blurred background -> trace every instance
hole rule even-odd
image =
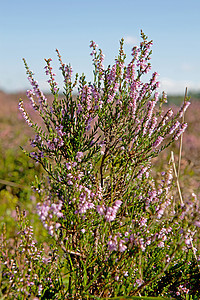
[[[145,0],[141,1],[131,0],[103,0],[99,1],[91,0],[37,0],[33,1],[21,0],[0,0],[0,6],[1,10],[0,27],[0,89],[9,92],[15,92],[22,91],[28,87],[28,82],[26,78],[22,58],[25,57],[31,69],[33,69],[42,88],[47,89],[46,77],[43,72],[44,58],[52,58],[57,67],[57,60],[55,51],[57,47],[62,54],[64,62],[71,63],[74,72],[80,74],[84,72],[89,80],[92,80],[92,71],[89,44],[91,40],[95,41],[103,51],[105,55],[105,65],[113,62],[118,52],[119,40],[123,37],[125,41],[125,48],[128,58],[132,47],[140,42],[140,29],[153,41],[152,71],[156,70],[160,74],[161,90],[165,90],[167,94],[184,94],[185,86],[194,91],[200,90],[200,61],[199,57],[200,41],[199,35],[200,23],[199,13],[200,9],[200,2],[196,0],[179,0],[173,1]]]
[[[26,99],[26,89],[30,88],[23,63],[22,58],[26,58],[29,68],[33,70],[41,88],[44,92],[48,92],[47,78],[44,71],[44,58],[53,58],[52,64],[57,75],[57,80],[62,88],[62,79],[59,73],[59,66],[55,50],[57,47],[62,55],[63,62],[72,64],[74,73],[85,74],[88,81],[92,81],[93,77],[89,44],[92,39],[99,45],[105,55],[105,65],[112,64],[118,53],[119,41],[123,36],[125,43],[125,52],[129,60],[132,47],[140,44],[140,29],[153,41],[152,70],[160,74],[160,92],[165,91],[168,95],[168,102],[176,109],[183,101],[186,86],[191,97],[192,104],[185,116],[188,123],[188,129],[184,135],[180,182],[187,199],[193,191],[198,194],[200,193],[200,125],[199,121],[200,111],[200,60],[199,56],[200,42],[200,0],[170,0],[166,1],[154,0],[145,0],[141,1],[129,0],[103,0],[99,1],[89,0],[37,0],[33,1],[21,0],[0,0],[1,15],[0,20],[0,200],[1,204],[0,215],[1,224],[6,220],[10,225],[14,222],[16,205],[29,210],[35,223],[34,206],[36,199],[30,188],[35,175],[41,172],[40,168],[27,158],[19,147],[26,145],[33,133],[22,119],[18,111],[18,98]],[[161,171],[169,161],[170,150],[162,155],[155,169]],[[172,148],[178,156],[179,141]]]

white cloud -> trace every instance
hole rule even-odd
[[[129,45],[133,46],[138,43],[138,41],[136,37],[127,35],[127,36],[124,37],[124,43],[127,45]]]
[[[197,83],[192,81],[182,80],[175,80],[168,78],[160,78],[160,87],[159,89],[161,92],[164,91],[168,94],[179,94],[184,95],[186,87],[188,88],[188,91],[192,91],[199,90],[200,88],[200,82]]]

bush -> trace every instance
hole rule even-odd
[[[199,296],[198,261],[197,243],[199,222],[199,204],[194,193],[187,203],[173,195],[174,186],[173,173],[174,161],[170,163],[168,169],[160,175],[160,181],[155,181],[151,174],[152,166],[152,159],[182,135],[187,126],[181,119],[190,103],[187,98],[175,116],[171,108],[163,115],[162,104],[166,102],[166,94],[159,98],[157,72],[153,73],[146,84],[141,78],[151,70],[150,60],[152,41],[149,41],[142,31],[140,47],[133,47],[131,61],[126,65],[122,39],[120,43],[119,54],[113,66],[109,66],[105,69],[103,65],[103,53],[92,40],[90,45],[94,71],[94,82],[87,83],[84,74],[80,77],[76,74],[73,82],[71,65],[64,65],[58,49],[57,53],[64,82],[63,98],[59,94],[59,90],[51,65],[51,59],[47,59],[45,70],[49,78],[50,90],[55,100],[49,104],[24,59],[28,78],[33,88],[27,92],[30,103],[43,120],[44,128],[32,121],[20,99],[19,108],[27,123],[35,132],[35,138],[30,142],[34,150],[26,153],[44,168],[46,176],[36,179],[35,188],[39,196],[37,211],[41,221],[51,237],[49,245],[42,248],[34,242],[32,230],[23,214],[18,214],[20,233],[12,254],[6,251],[8,245],[3,237],[2,250],[3,294],[20,299],[33,296],[43,299],[96,299],[120,296],[147,296],[164,296],[185,299],[186,295]],[[76,98],[73,93],[76,88],[78,92]]]

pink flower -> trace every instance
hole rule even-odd
[[[194,224],[195,226],[200,227],[200,221],[195,221]]]
[[[126,242],[124,240],[120,240],[119,243],[119,250],[120,252],[124,252],[127,248],[127,246],[123,244]]]
[[[104,215],[105,207],[103,206],[97,205],[97,208],[96,206],[97,211],[100,215]]]
[[[175,140],[179,140],[177,139],[181,136],[179,135],[182,135],[187,127],[187,123],[183,123],[185,124],[181,124],[180,127],[180,128],[176,133],[174,137]]]
[[[152,146],[156,148],[157,147],[161,144],[164,139],[163,137],[159,136],[153,144]]]

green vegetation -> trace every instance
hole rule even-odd
[[[91,41],[92,57],[94,68],[94,83],[87,83],[83,74],[80,78],[77,74],[73,83],[71,67],[63,63],[59,52],[57,51],[61,71],[64,78],[64,92],[62,98],[51,67],[51,59],[46,60],[45,72],[49,77],[50,88],[53,100],[49,101],[39,88],[25,60],[25,66],[32,89],[27,92],[29,102],[20,100],[19,109],[30,128],[24,133],[22,122],[7,114],[1,118],[4,130],[1,134],[4,138],[0,148],[0,199],[1,203],[0,226],[2,230],[0,249],[0,298],[5,299],[102,299],[158,299],[176,299],[197,300],[200,296],[200,265],[199,221],[200,206],[198,201],[199,183],[196,171],[199,167],[198,130],[195,126],[200,108],[199,102],[192,102],[193,111],[185,114],[190,102],[186,96],[179,109],[161,105],[166,102],[165,94],[160,99],[157,90],[159,84],[155,71],[147,84],[140,79],[150,70],[151,41],[141,32],[142,41],[139,47],[133,47],[131,62],[126,66],[122,39],[120,43],[119,54],[113,65],[104,70],[102,51]],[[24,145],[31,142],[24,152],[19,149],[19,144]],[[76,98],[73,94],[74,87],[79,90]],[[192,126],[184,133],[187,126],[186,121]]]

